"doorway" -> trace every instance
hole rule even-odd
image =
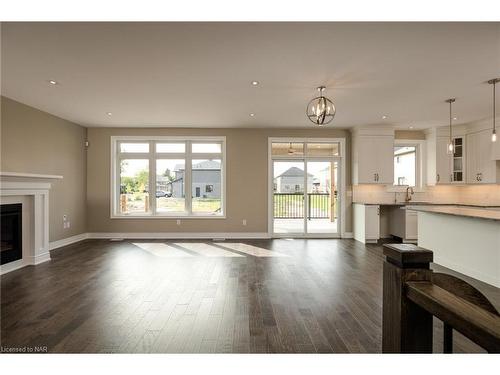
[[[270,231],[274,237],[326,237],[331,238],[340,237],[341,229],[341,167],[340,146],[338,142],[317,141],[311,142],[271,142],[270,175],[272,182],[269,201],[271,206],[270,221]]]

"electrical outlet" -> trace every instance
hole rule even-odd
[[[176,223],[178,226],[181,225],[181,220],[177,220]]]
[[[69,221],[68,220],[66,224],[68,229],[69,228],[71,227],[71,222]]]
[[[247,225],[247,220],[245,219],[242,220],[242,225],[245,226]]]

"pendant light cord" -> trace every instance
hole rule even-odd
[[[450,99],[449,106],[449,136],[450,144],[452,144],[452,102]]]
[[[496,131],[496,85],[497,81],[495,79],[493,82],[493,133],[497,132]]]

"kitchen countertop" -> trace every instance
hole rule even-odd
[[[496,208],[500,208],[500,206],[484,205],[461,204],[451,203],[436,203],[420,201],[410,201],[408,202],[387,202],[383,203],[367,202],[353,202],[353,204],[373,205],[390,206],[409,206],[407,205],[414,206],[448,206],[463,207],[482,208],[487,209]]]
[[[405,207],[405,209],[420,212],[425,212],[443,214],[473,218],[493,220],[500,221],[500,208],[485,208],[460,206],[456,205],[412,205],[410,204]]]

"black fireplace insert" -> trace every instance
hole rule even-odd
[[[2,265],[11,262],[22,259],[22,204],[5,204],[0,206],[0,225],[1,229],[0,234],[0,256]]]

